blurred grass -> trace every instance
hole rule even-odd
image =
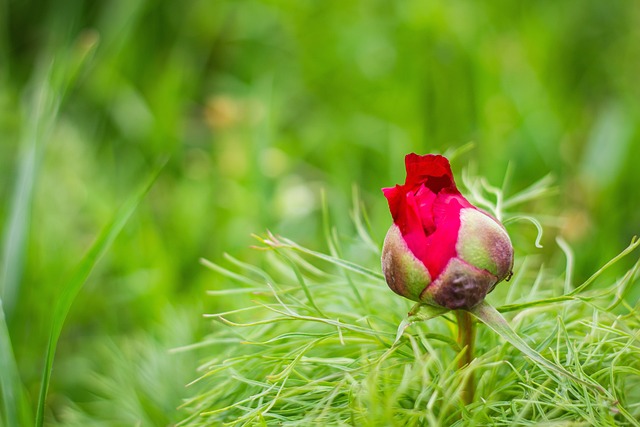
[[[65,321],[73,303],[91,273],[104,254],[109,250],[111,245],[154,183],[163,168],[159,167],[137,192],[132,195],[114,215],[113,219],[103,228],[93,244],[75,268],[73,274],[62,286],[60,292],[57,296],[53,313],[50,320],[51,330],[49,334],[39,396],[36,420],[36,426],[42,426],[44,422],[44,413],[56,349]]]
[[[509,187],[514,193],[551,172],[560,192],[533,207],[576,248],[574,280],[578,283],[625,247],[640,225],[640,180],[635,159],[640,157],[640,86],[636,83],[640,70],[640,5],[634,1],[487,2],[279,1],[228,1],[152,2],[143,0],[102,2],[29,1],[0,2],[0,223],[4,240],[19,230],[11,219],[11,195],[19,182],[21,143],[35,129],[29,119],[37,110],[29,101],[41,64],[53,61],[61,71],[44,82],[56,86],[64,75],[69,78],[59,110],[45,136],[39,166],[33,175],[32,201],[15,220],[24,221],[24,262],[5,265],[0,275],[17,274],[19,286],[7,323],[20,373],[28,394],[36,397],[56,282],[69,273],[118,204],[163,155],[171,160],[146,200],[79,294],[60,339],[57,362],[85,359],[88,363],[53,372],[51,392],[54,396],[46,420],[62,423],[69,407],[86,404],[95,391],[86,379],[96,373],[93,343],[128,342],[134,337],[147,336],[149,348],[162,349],[157,325],[170,323],[175,309],[200,316],[204,290],[218,285],[197,260],[203,256],[216,260],[226,251],[248,262],[262,262],[249,250],[250,234],[268,228],[315,249],[323,242],[320,189],[324,189],[334,225],[342,230],[349,229],[352,184],[356,183],[369,214],[374,240],[381,241],[390,219],[378,188],[403,181],[402,157],[408,152],[441,152],[474,140],[477,146],[453,164],[458,171],[468,164],[498,187],[511,164]],[[205,323],[190,324],[193,342],[209,328]],[[548,258],[554,235],[550,232],[539,255]],[[192,380],[187,370],[174,373],[176,384]],[[530,249],[536,232],[531,226],[531,238],[514,242]],[[207,311],[223,311],[225,300],[215,300]],[[614,278],[630,267],[623,263],[609,274]],[[143,407],[129,410],[132,414],[148,411]]]

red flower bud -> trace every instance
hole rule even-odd
[[[513,263],[513,249],[509,237],[501,223],[492,216],[469,203],[460,193],[455,184],[449,163],[445,157],[437,155],[420,156],[412,153],[405,157],[407,175],[405,184],[382,190],[387,199],[394,222],[386,235],[382,255],[382,268],[389,287],[398,294],[412,300],[453,309],[470,308],[481,302],[497,283],[510,276]]]

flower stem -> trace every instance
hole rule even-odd
[[[475,322],[470,313],[465,310],[455,310],[458,326],[458,334],[457,341],[461,349],[465,349],[463,355],[459,360],[459,370],[470,364],[474,357],[475,327]],[[475,389],[474,372],[470,370],[467,375],[462,386],[461,398],[465,405],[473,402]]]

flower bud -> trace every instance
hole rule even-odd
[[[468,309],[478,304],[503,279],[510,277],[513,264],[513,248],[506,230],[498,220],[469,203],[459,192],[455,184],[449,163],[445,157],[437,155],[420,156],[412,153],[406,156],[405,161],[407,173],[405,184],[383,189],[394,221],[385,238],[382,255],[382,268],[389,287],[396,293],[414,301],[441,306],[451,309]]]

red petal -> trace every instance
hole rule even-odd
[[[410,235],[409,239],[417,242],[426,238],[425,234],[420,216],[420,211],[417,205],[416,201],[412,192],[406,192],[403,186],[397,185],[394,187],[381,189],[388,201],[389,206],[394,222],[399,228],[405,239]]]
[[[456,247],[460,225],[460,210],[465,207],[473,207],[458,191],[455,185],[449,162],[445,157],[438,155],[419,155],[412,153],[405,157],[407,176],[404,184],[382,190],[387,199],[394,222],[399,228],[408,247],[417,259],[421,261],[429,271],[434,281],[443,270],[451,258],[457,256]]]
[[[395,224],[397,224],[402,230],[402,227],[399,221],[400,219],[400,212],[403,211],[404,204],[405,192],[403,186],[397,185],[395,187],[385,188],[382,189],[384,195],[387,199],[389,206],[390,211]]]
[[[435,225],[433,215],[433,205],[437,197],[437,195],[427,187],[421,186],[415,194],[418,203],[417,204],[422,225],[427,235],[432,233],[435,229]]]
[[[404,225],[396,223],[399,227],[405,241],[416,258],[421,259],[426,256],[424,243],[428,236],[427,232],[423,226],[420,214],[420,210],[418,205],[419,201],[412,192],[406,194],[403,218]]]
[[[414,188],[424,183],[428,187],[435,193],[437,193],[444,188],[455,187],[454,179],[449,162],[444,156],[427,154],[422,156],[410,152],[405,158],[405,163],[407,175],[405,183],[405,187],[410,188]]]
[[[445,268],[450,259],[457,256],[456,245],[460,227],[460,212],[463,207],[472,207],[467,200],[460,195],[452,195],[441,192],[437,197],[433,205],[433,215],[435,226],[435,231],[427,237],[424,243],[425,248],[423,257],[419,258],[428,269],[434,281]]]

